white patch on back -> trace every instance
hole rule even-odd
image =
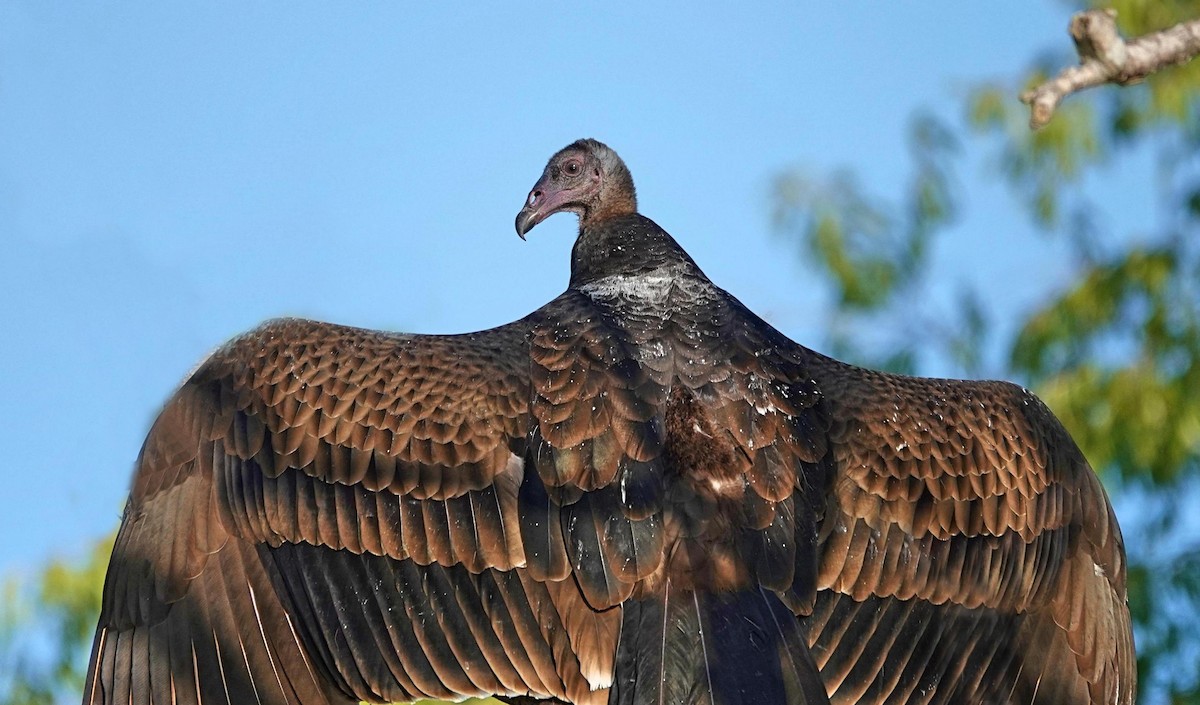
[[[644,305],[658,303],[664,303],[683,269],[680,265],[658,269],[648,272],[630,275],[624,274],[611,275],[583,285],[578,289],[594,300],[609,301],[624,299]]]
[[[678,312],[711,306],[721,293],[704,277],[694,275],[694,269],[683,264],[676,264],[637,274],[617,274],[601,278],[578,287],[579,291],[618,319],[620,325],[633,332],[639,363],[661,371],[661,360],[669,355],[680,354],[680,350],[667,350],[672,341],[659,336],[661,329],[654,321],[661,321],[663,328]],[[683,333],[692,337],[687,331],[695,326],[696,322],[688,322],[684,328]]]

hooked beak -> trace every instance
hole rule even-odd
[[[545,215],[542,214],[536,202],[536,197],[540,192],[535,189],[528,197],[525,205],[516,216],[515,227],[518,235],[522,240],[526,240],[525,234],[544,219]]]
[[[530,192],[523,207],[516,216],[515,227],[518,235],[524,240],[526,234],[538,224],[551,215],[561,210],[575,210],[571,203],[577,192],[577,189],[563,189],[551,184],[549,174],[544,174]]]

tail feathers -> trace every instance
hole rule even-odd
[[[672,591],[669,586],[661,596],[623,603],[623,617],[615,664],[614,683],[609,702],[614,705],[829,705],[825,689],[796,619],[775,593],[761,588],[732,594],[718,594]]]

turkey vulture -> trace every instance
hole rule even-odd
[[[271,321],[215,351],[168,401],[143,446],[109,568],[83,702],[307,705],[496,695],[511,702],[643,703],[1132,703],[1136,679],[1121,535],[1104,490],[1071,438],[1040,400],[1012,383],[912,378],[853,367],[796,345],[710,281],[665,230],[637,212],[632,175],[613,149],[582,139],[554,154],[515,220],[520,236],[557,211],[580,216],[567,291],[526,318],[494,329],[464,335],[402,335],[301,320]]]

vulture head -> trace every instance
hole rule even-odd
[[[543,220],[554,213],[564,211],[579,214],[581,230],[593,223],[617,216],[631,214],[637,211],[635,188],[629,170],[614,150],[593,139],[581,139],[562,149],[552,156],[539,179],[530,192],[523,207],[516,217],[517,234],[524,239],[526,233]]]

